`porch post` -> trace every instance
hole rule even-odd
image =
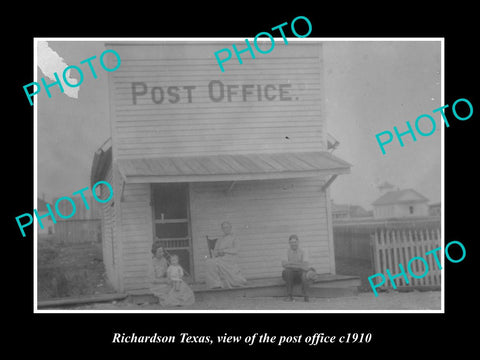
[[[332,210],[330,198],[330,188],[324,189],[326,205],[327,226],[328,238],[329,249],[330,269],[330,273],[335,276],[336,273],[335,257],[334,244],[333,232],[332,217]]]

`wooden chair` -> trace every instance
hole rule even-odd
[[[209,251],[210,258],[213,258],[213,251],[215,247],[216,243],[218,239],[219,238],[212,239],[208,237],[208,234],[206,237],[207,242],[207,246]]]

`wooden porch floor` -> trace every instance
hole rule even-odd
[[[190,285],[195,294],[196,300],[203,301],[215,300],[221,297],[279,297],[286,296],[286,289],[284,280],[278,276],[274,278],[269,278],[249,279],[246,285],[241,287],[214,289],[208,289],[205,283],[195,283]],[[358,288],[361,284],[360,278],[356,276],[321,274],[317,278],[310,286],[309,293],[309,297],[329,297],[352,296],[358,294]],[[154,297],[146,290],[142,291],[129,292],[129,297],[130,301],[137,303],[154,301]],[[294,296],[301,296],[300,291],[300,287],[296,286],[294,290]]]
[[[284,281],[279,277],[271,278],[250,279],[246,285],[241,287],[222,289],[208,289],[204,283],[200,283],[190,284],[197,301],[214,301],[220,297],[279,297],[287,295]],[[100,302],[121,301],[126,299],[130,302],[139,304],[142,303],[154,303],[158,300],[150,293],[148,289],[144,289],[123,293],[119,293],[87,296],[76,298],[64,298],[47,300],[38,302],[38,308],[59,308],[67,306]],[[322,274],[310,285],[309,297],[326,297],[328,298],[357,295],[361,281],[358,276],[354,276]],[[295,296],[301,296],[299,287],[297,286],[294,293]]]

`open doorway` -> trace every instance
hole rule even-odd
[[[186,183],[166,183],[164,184],[152,184],[152,193],[154,237],[159,241],[166,252],[170,255],[176,254],[179,258],[179,262],[185,273],[185,280],[192,283],[194,279],[193,266],[193,258],[190,219],[189,194],[189,185]]]

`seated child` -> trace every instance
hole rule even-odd
[[[182,267],[178,264],[179,260],[177,255],[172,255],[170,258],[170,265],[167,270],[167,275],[168,279],[172,282],[174,290],[179,292],[182,281],[184,274]]]

